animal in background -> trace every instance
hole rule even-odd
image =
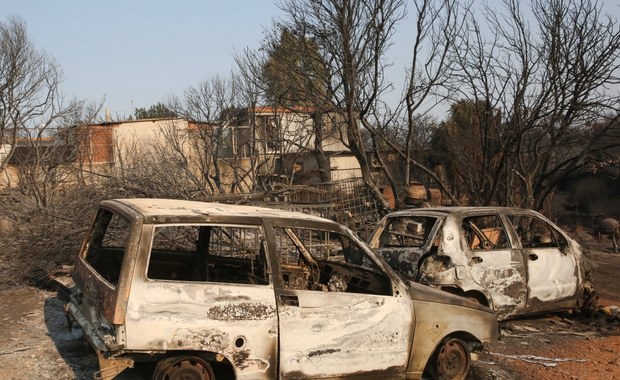
[[[618,253],[618,239],[620,239],[620,222],[613,218],[605,218],[599,222],[596,228],[597,239],[600,243],[604,234],[613,240],[614,253]]]

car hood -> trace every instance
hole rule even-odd
[[[421,284],[409,281],[409,288],[410,296],[413,301],[420,301],[459,306],[482,311],[494,314],[493,310],[483,305],[463,297],[459,296]]]

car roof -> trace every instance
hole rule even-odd
[[[101,205],[105,207],[113,209],[128,208],[134,213],[142,215],[146,220],[153,221],[160,220],[168,222],[176,218],[180,222],[191,220],[195,222],[197,218],[203,217],[205,220],[209,217],[221,217],[230,216],[252,218],[280,218],[330,223],[336,224],[335,222],[319,217],[299,212],[275,209],[263,207],[194,201],[170,199],[150,198],[132,198],[130,199],[116,199],[103,201]]]
[[[533,210],[515,207],[491,206],[453,206],[451,207],[438,207],[420,208],[401,210],[390,213],[388,216],[404,216],[411,215],[438,214],[455,214],[478,213],[503,212],[520,213],[535,213]]]

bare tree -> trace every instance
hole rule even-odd
[[[224,127],[230,110],[235,108],[237,100],[235,97],[238,92],[238,85],[234,78],[227,79],[219,76],[203,82],[196,86],[189,87],[185,92],[183,99],[171,98],[168,106],[176,113],[196,122],[196,128],[187,134],[191,139],[187,142],[192,145],[194,151],[198,152],[194,158],[195,160],[197,180],[205,185],[204,188],[212,194],[224,192],[221,181],[220,156],[223,146],[226,142]],[[167,139],[172,145],[177,147],[176,151],[180,153],[184,150],[179,148],[178,134],[171,134]],[[189,169],[189,165],[185,156],[185,167]]]
[[[59,91],[59,85],[62,79],[62,72],[53,59],[44,53],[37,51],[27,35],[25,23],[20,18],[12,17],[5,22],[0,23],[0,146],[2,150],[0,157],[0,170],[4,169],[16,146],[17,139],[21,137],[27,138],[40,133],[54,124],[75,107],[75,101],[65,106]]]
[[[83,102],[75,100],[66,101],[59,90],[63,73],[52,57],[37,49],[28,37],[25,23],[19,18],[11,17],[0,23],[0,171],[5,170],[9,164],[19,172],[18,189],[4,189],[0,212],[14,221],[15,232],[2,240],[3,264],[8,268],[6,278],[18,282],[23,281],[24,277],[45,281],[47,270],[70,263],[84,228],[84,218],[99,198],[91,188],[66,186],[76,183],[76,162],[71,139],[71,126],[81,122],[92,122],[93,116]]]
[[[437,174],[426,165],[427,154],[420,154],[428,149],[432,124],[428,123],[428,112],[448,96],[444,90],[454,68],[454,63],[450,58],[454,42],[463,31],[466,16],[469,12],[470,4],[461,5],[457,0],[422,0],[413,2],[415,22],[411,59],[402,102],[392,111],[377,97],[362,121],[372,137],[375,154],[382,170],[396,197],[396,204],[399,204],[399,185],[408,184],[412,173],[422,174],[440,187],[444,194],[452,198],[453,203],[459,204],[457,200],[445,185]],[[389,170],[380,153],[385,150],[390,154],[396,154],[405,165]],[[396,139],[391,131],[399,124],[404,133]],[[404,113],[404,122],[399,120]]]
[[[235,192],[245,192],[254,190],[257,180],[261,173],[272,173],[274,169],[274,161],[265,154],[265,144],[275,141],[277,136],[272,136],[271,141],[265,138],[259,139],[260,129],[251,111],[255,107],[257,90],[246,76],[232,75],[228,78],[215,77],[187,90],[182,99],[174,98],[169,101],[169,108],[191,121],[192,126],[181,141],[178,131],[166,134],[168,149],[173,149],[178,161],[182,163],[196,184],[202,183],[205,190],[210,194],[221,194]],[[191,152],[191,157],[186,155]]]
[[[609,139],[609,129],[618,118],[620,97],[608,89],[618,84],[620,49],[620,31],[616,19],[603,14],[601,4],[595,1],[569,0],[535,1],[531,3],[534,32],[521,11],[518,0],[505,0],[503,13],[486,7],[486,25],[482,25],[473,12],[468,22],[468,32],[455,41],[453,60],[458,63],[458,69],[452,77],[453,83],[450,88],[455,99],[465,99],[478,105],[474,116],[479,132],[473,137],[482,154],[482,166],[478,176],[461,180],[470,182],[472,186],[468,191],[470,198],[482,204],[498,203],[519,205],[540,209],[556,184],[567,175],[579,168],[597,152],[618,145],[618,140]],[[470,166],[469,162],[454,162],[455,165]],[[496,122],[499,114],[501,122]]]
[[[84,161],[76,148],[76,140],[80,138],[76,133],[76,126],[93,124],[101,109],[101,104],[86,104],[80,101],[73,101],[68,107],[57,109],[55,105],[50,106],[51,118],[36,128],[23,129],[19,134],[21,138],[13,150],[12,162],[17,166],[19,174],[19,187],[23,193],[33,198],[37,206],[42,209],[55,207],[56,203],[54,199],[58,191],[68,186],[84,184]]]
[[[367,184],[374,184],[365,148],[363,144],[362,127],[360,123],[367,115],[378,98],[389,86],[384,80],[384,71],[387,64],[385,54],[390,45],[395,26],[404,16],[404,0],[361,1],[335,0],[285,1],[279,5],[287,17],[283,23],[286,29],[307,37],[317,46],[325,66],[325,98],[320,104],[332,105],[346,125],[345,135],[343,140],[359,162],[363,178]]]
[[[247,82],[254,84],[260,102],[273,110],[273,121],[278,132],[278,153],[286,163],[280,167],[278,174],[284,175],[291,182],[296,179],[292,164],[309,153],[315,158],[317,169],[321,182],[327,182],[331,180],[329,160],[322,144],[330,137],[327,132],[331,126],[327,114],[334,108],[326,92],[326,68],[316,43],[308,36],[289,30],[286,26],[277,25],[271,30],[266,32],[260,49],[256,50],[247,49],[236,59],[243,77],[247,78]],[[258,126],[259,138],[265,126]],[[295,121],[287,120],[293,113]],[[312,133],[308,134],[308,125]],[[262,151],[267,151],[264,146]]]
[[[449,54],[452,44],[463,30],[464,19],[463,14],[468,11],[469,5],[462,11],[457,1],[449,0],[434,1],[430,0],[414,1],[416,12],[416,31],[412,51],[412,57],[405,95],[406,115],[408,130],[405,148],[407,168],[405,172],[405,183],[409,183],[409,166],[411,161],[413,140],[415,136],[417,124],[415,118],[416,113],[423,112],[422,108],[432,95],[436,95],[451,75],[452,63],[449,58]]]
[[[62,78],[62,71],[52,58],[42,52],[37,51],[27,35],[25,23],[18,18],[12,17],[0,25],[0,170],[4,169],[9,162],[15,162],[20,172],[20,186],[24,192],[34,196],[38,206],[44,208],[49,205],[57,184],[66,178],[68,168],[65,164],[69,162],[67,146],[58,132],[64,128],[66,122],[83,107],[83,103],[75,100],[65,102],[59,88]],[[20,157],[13,157],[19,147],[21,153]]]
[[[372,185],[380,178],[371,175],[367,149],[370,146],[382,171],[397,197],[400,184],[407,183],[413,167],[427,174],[442,186],[440,179],[422,163],[413,159],[416,143],[413,136],[425,134],[419,127],[430,102],[440,100],[441,91],[451,72],[449,53],[457,36],[462,30],[467,7],[461,8],[456,1],[440,1],[426,0],[414,3],[416,22],[410,71],[402,104],[391,111],[382,98],[392,84],[385,79],[385,70],[389,65],[387,53],[392,44],[392,38],[397,24],[405,15],[405,3],[401,1],[332,1],[283,2],[280,6],[287,17],[281,25],[285,33],[296,33],[301,45],[318,49],[321,60],[307,60],[302,65],[296,54],[279,55],[281,66],[286,68],[285,72],[295,73],[294,77],[303,77],[306,70],[306,81],[290,81],[288,86],[298,84],[295,91],[282,91],[286,94],[300,95],[317,109],[328,109],[344,121],[346,128],[342,139],[358,160],[364,181]],[[400,141],[393,140],[396,125],[401,125],[403,112],[407,132]],[[394,152],[406,165],[389,166],[389,157]],[[317,62],[311,74],[307,73],[309,62]],[[324,79],[324,84],[318,84],[317,79]],[[320,128],[314,132],[320,138]],[[276,57],[279,50],[272,49]],[[382,157],[385,150],[391,152]],[[322,148],[317,144],[317,153]],[[269,46],[280,46],[273,42]]]
[[[504,183],[506,178],[492,169],[501,164],[501,160],[505,155],[504,149],[499,142],[501,119],[498,110],[491,110],[494,114],[481,120],[480,115],[485,115],[486,103],[460,100],[451,106],[449,116],[436,131],[432,143],[434,161],[441,163],[449,180],[458,196],[467,199],[468,203],[479,204],[486,204],[489,196],[489,189]]]

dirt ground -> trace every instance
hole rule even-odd
[[[599,247],[595,250],[590,250],[589,257],[596,266],[594,281],[603,307],[591,317],[568,313],[554,314],[510,321],[502,323],[503,333],[500,341],[486,347],[487,351],[479,355],[470,373],[470,379],[620,379],[620,315],[612,316],[613,306],[620,305],[620,288],[616,280],[620,272],[620,255]],[[56,293],[27,286],[18,286],[0,291],[0,379],[92,379],[97,367],[97,359],[80,338],[79,330],[68,331],[62,301],[57,298]],[[134,369],[125,372],[120,378],[125,379],[149,378],[146,370]]]

